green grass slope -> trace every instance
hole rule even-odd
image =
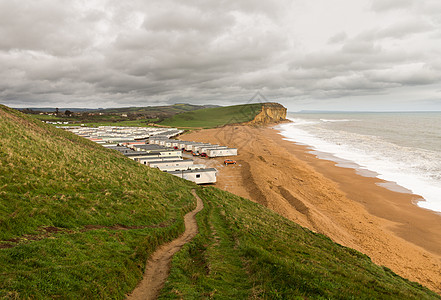
[[[115,152],[26,116],[0,105],[0,298],[20,299],[27,298],[97,299],[101,298],[124,299],[141,278],[147,257],[161,244],[178,236],[183,230],[183,215],[196,205],[190,192],[194,187],[205,203],[205,209],[197,215],[200,234],[174,257],[170,276],[161,295],[162,299],[177,298],[193,299],[204,298],[228,299],[261,298],[287,299],[299,297],[318,298],[352,298],[439,299],[437,295],[417,284],[403,279],[387,269],[375,265],[364,255],[334,243],[324,236],[315,234],[257,204],[212,187],[200,188],[191,183],[136,163]]]
[[[195,105],[184,103],[180,103],[167,106],[158,106],[136,107],[112,108],[99,110],[99,112],[108,113],[152,113],[159,114],[163,113],[164,114],[171,115],[185,112],[190,111],[202,109],[206,108],[209,105]]]
[[[314,233],[282,217],[262,206],[226,192],[211,187],[197,191],[204,202],[205,208],[197,217],[201,233],[174,257],[170,276],[161,294],[160,299],[193,299],[204,298],[227,299],[405,299],[439,299],[439,296],[418,284],[402,278],[387,268],[375,265],[367,256],[355,250],[336,244],[324,235]]]
[[[194,185],[178,178],[146,167],[127,159],[115,151],[109,150],[70,133],[60,130],[0,105],[0,297],[39,298],[53,297],[72,298],[121,298],[134,287],[141,277],[147,256],[158,245],[179,235],[183,230],[183,215],[195,206],[194,198],[190,192]]]
[[[256,115],[261,111],[262,104],[256,103],[258,104],[251,104],[239,105],[223,107],[209,108],[188,112],[178,114],[159,123],[161,125],[176,127],[192,127],[211,128],[230,124],[246,122],[253,120]]]

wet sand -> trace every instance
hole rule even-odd
[[[378,185],[382,180],[358,175],[354,169],[338,167],[332,161],[320,159],[308,152],[307,148],[284,140],[277,130],[270,128],[243,126],[228,126],[220,129],[199,130],[182,136],[182,140],[193,140],[225,145],[238,148],[237,165],[222,166],[223,159],[196,159],[195,163],[204,163],[219,170],[216,186],[264,205],[280,214],[313,231],[325,234],[338,243],[355,249],[368,255],[375,263],[388,267],[401,276],[420,283],[441,294],[441,216],[431,211],[420,208],[414,204],[420,197],[412,194],[395,192]]]

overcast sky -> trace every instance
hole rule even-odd
[[[270,101],[280,102],[293,111],[304,109],[391,110],[441,110],[441,0],[279,0],[267,1],[245,0],[132,0],[128,1],[84,0],[0,0],[0,103],[15,107],[49,106],[68,107],[105,107],[158,105],[180,103],[231,105],[248,102],[258,90]]]

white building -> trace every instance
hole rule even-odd
[[[172,147],[172,141],[171,140],[167,140],[166,142],[165,140],[164,146],[167,147]]]
[[[176,156],[171,156],[169,157],[148,157],[136,158],[133,160],[137,161],[142,164],[146,165],[150,162],[157,161],[167,161],[180,160],[183,158]]]
[[[163,166],[157,167],[162,171],[168,172],[179,171],[196,170],[200,169],[204,169],[206,167],[203,165],[193,165],[191,166]]]
[[[184,141],[180,141],[179,144],[178,149],[181,149],[186,150],[186,146],[189,144],[193,143],[195,142]]]
[[[214,145],[207,143],[203,143],[205,144],[201,144],[195,145],[193,147],[193,152],[202,153],[201,150],[201,148],[208,147],[215,147],[219,145]]]
[[[207,153],[208,150],[215,149],[226,149],[229,147],[223,146],[214,145],[210,146],[207,146],[201,147],[199,153]]]
[[[171,160],[169,161],[151,161],[147,162],[147,165],[153,168],[158,168],[163,171],[163,168],[167,168],[173,171],[178,170],[186,170],[193,165],[193,160]]]
[[[161,157],[172,156],[177,156],[182,157],[182,152],[181,150],[171,149],[169,150],[163,150],[159,151]],[[153,153],[157,153],[155,152],[150,152]]]
[[[158,150],[158,149],[162,150],[165,148],[158,145],[144,144],[146,145],[131,145],[130,147],[136,151],[144,151],[148,152],[154,150]]]
[[[208,168],[206,169],[189,170],[181,171],[177,171],[167,172],[169,173],[176,176],[187,180],[192,181],[198,184],[215,183],[216,181],[216,176],[217,170],[214,168]]]
[[[194,151],[194,147],[201,145],[204,145],[204,143],[196,142],[189,142],[191,143],[187,143],[185,147],[185,150],[188,151]]]
[[[179,148],[179,145],[180,141],[174,140],[171,142],[171,147],[175,147]]]
[[[237,155],[237,149],[235,148],[217,148],[213,149],[208,149],[206,153],[208,157],[218,157],[229,156],[233,156]]]

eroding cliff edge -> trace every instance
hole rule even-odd
[[[269,124],[282,122],[287,120],[286,118],[287,110],[284,106],[278,103],[263,103],[262,106],[260,113],[258,113],[252,121],[245,123],[247,125],[265,125]]]

